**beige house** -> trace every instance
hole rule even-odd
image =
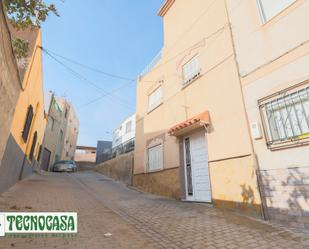
[[[308,157],[309,127],[309,17],[309,1],[301,0],[283,0],[271,1],[267,0],[245,1],[227,0],[228,6],[243,90],[246,109],[252,132],[254,150],[257,155],[263,188],[263,196],[267,206],[267,212],[270,219],[277,220],[290,225],[309,229],[309,161]]]
[[[78,137],[80,124],[79,121],[77,114],[72,103],[63,98],[59,99],[58,100],[64,111],[64,116],[66,121],[66,125],[64,137],[64,141],[61,158],[63,160],[73,160],[75,155],[75,152],[77,144]]]
[[[163,18],[164,28],[164,46],[161,52],[140,76],[137,88],[136,133],[136,141],[134,165],[134,186],[153,193],[182,199],[188,201],[209,202],[218,207],[237,209],[252,215],[261,216],[262,212],[259,188],[257,183],[255,159],[243,99],[226,4],[225,0],[192,0],[189,5],[187,0],[166,0],[158,14]]]

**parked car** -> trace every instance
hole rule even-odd
[[[75,163],[75,161],[71,160],[67,160],[69,161],[59,161],[54,164],[53,169],[54,172],[75,172],[77,171],[77,167]]]

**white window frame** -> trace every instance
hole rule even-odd
[[[275,150],[283,148],[299,146],[300,145],[309,144],[309,82],[305,82],[306,86],[304,88],[304,83],[298,84],[298,85],[281,91],[272,95],[259,100],[259,106],[267,147],[271,150]]]
[[[161,143],[147,148],[147,160],[146,171],[148,172],[152,172],[161,171],[164,167],[164,152],[163,143]],[[152,166],[153,161],[152,163],[150,160],[158,160],[156,163],[159,165],[157,166]],[[160,159],[159,155],[151,155],[151,152],[158,153],[162,154]],[[154,151],[157,149],[159,151]],[[158,158],[153,158],[153,157],[157,157]]]
[[[131,120],[127,122],[126,125],[126,131],[125,129],[127,135],[128,133],[132,132],[132,120]]]
[[[162,104],[163,100],[163,92],[162,85],[158,87],[150,94],[149,93],[148,100],[148,112],[150,112],[155,109]]]
[[[199,57],[199,55],[197,54],[194,56],[188,61],[183,65],[182,69],[183,79],[183,83],[184,85],[189,83],[195,79],[199,76],[200,76],[201,71],[201,67]],[[191,72],[187,74],[186,71],[191,69],[186,67],[191,67],[192,72]],[[195,61],[196,65],[192,65]]]
[[[265,6],[263,4],[263,0],[256,0],[262,22],[264,24],[268,22],[283,11],[296,2],[298,0],[291,0],[294,2],[292,2],[278,11],[276,13],[269,17],[267,17],[265,9]],[[269,1],[271,0],[267,0]]]

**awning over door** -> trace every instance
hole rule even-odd
[[[208,126],[210,125],[210,121],[209,112],[207,111],[204,112],[199,114],[191,118],[176,125],[169,129],[168,134],[174,136],[179,136],[189,132],[202,126]]]

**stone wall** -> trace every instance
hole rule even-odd
[[[309,229],[309,167],[296,167],[294,168],[282,169],[264,170],[260,171],[260,178],[262,182],[262,194],[266,200],[267,208],[267,212],[270,220],[276,221],[284,225],[305,229]]]
[[[132,177],[134,158],[134,154],[135,153],[132,152],[118,156],[115,158],[98,165],[95,168],[96,171],[118,181],[120,181],[128,185],[132,185]]]
[[[134,175],[133,182],[133,186],[138,188],[146,192],[152,193],[158,195],[179,199],[181,198],[180,183],[179,171],[179,167],[176,168],[163,170],[158,172],[138,174]]]
[[[10,34],[7,24],[5,16],[3,10],[1,2],[0,5],[0,73],[0,122],[1,126],[0,131],[0,166],[2,160],[3,154],[5,150],[6,144],[9,137],[11,125],[15,109],[16,104],[21,90],[21,84],[19,78],[18,70],[15,58],[13,53]],[[1,170],[0,174],[2,174]]]

